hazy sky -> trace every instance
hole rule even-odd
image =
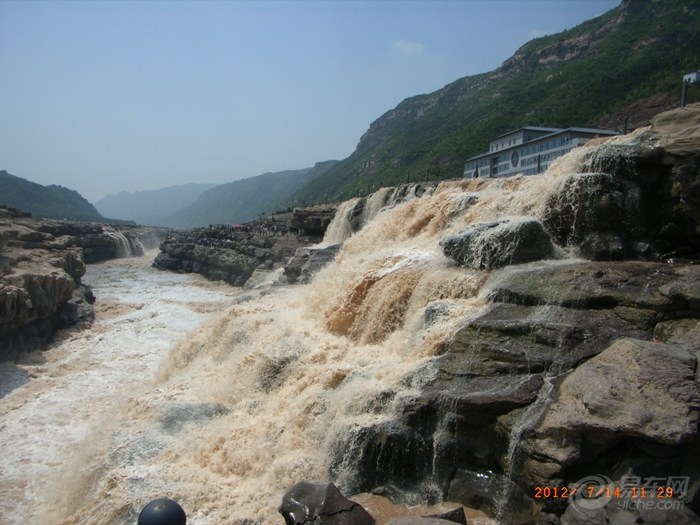
[[[60,184],[77,190],[92,202],[122,190],[135,191],[191,182],[223,183],[268,172],[312,166],[316,161],[347,158],[371,122],[409,96],[431,92],[463,76],[494,70],[529,39],[567,29],[618,6],[619,0],[347,1],[135,1],[0,0],[0,169],[42,184]]]

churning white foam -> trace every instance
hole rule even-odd
[[[151,384],[161,363],[173,345],[199,324],[230,302],[236,291],[227,286],[212,284],[197,276],[166,273],[150,268],[151,257],[124,259],[89,266],[83,281],[91,285],[97,297],[97,320],[91,328],[66,331],[47,351],[22,355],[18,363],[0,362],[0,445],[2,460],[0,475],[0,523],[9,524],[32,523],[54,525],[69,504],[61,498],[56,485],[68,486],[81,472],[65,472],[67,464],[78,470],[84,466],[69,459],[74,456],[85,458],[97,440],[113,427],[125,401]]]
[[[25,363],[7,376],[25,375],[26,383],[7,392],[3,403],[0,439],[7,456],[17,449],[18,456],[3,473],[3,504],[8,522],[50,523],[53,488],[37,478],[53,470],[70,479],[69,466],[80,465],[75,484],[68,485],[63,524],[134,524],[138,509],[151,499],[167,494],[184,505],[191,525],[252,522],[267,525],[281,522],[276,510],[283,492],[300,480],[328,479],[330,463],[351,463],[336,446],[349,432],[393,418],[395,408],[419,391],[436,373],[432,364],[457,327],[486,308],[482,292],[490,273],[457,267],[442,254],[438,241],[478,221],[490,221],[506,217],[543,217],[545,200],[561,179],[578,170],[585,146],[558,160],[547,173],[539,176],[440,182],[434,192],[378,212],[380,198],[370,199],[374,218],[351,237],[341,224],[333,234],[345,242],[338,257],[307,285],[246,293],[225,309],[221,306],[227,298],[219,288],[206,294],[222,312],[178,344],[161,367],[159,363],[172,344],[204,316],[179,329],[179,322],[196,310],[211,311],[211,303],[180,290],[172,281],[186,277],[134,270],[131,276],[121,277],[120,263],[103,266],[107,279],[96,291],[100,300],[131,300],[126,310],[117,309],[90,332],[77,332],[37,363]],[[66,462],[61,456],[102,434],[99,429],[109,430],[95,453],[80,455],[85,463]],[[439,302],[450,305],[429,321],[426,308]],[[141,388],[159,368],[157,385]],[[142,280],[164,279],[149,288]],[[340,210],[347,215],[350,202]]]

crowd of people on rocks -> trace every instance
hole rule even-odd
[[[301,234],[303,232],[291,228],[284,222],[263,220],[242,224],[229,225],[225,224],[212,224],[207,227],[195,228],[190,231],[184,232],[169,236],[166,241],[181,243],[188,243],[210,247],[231,248],[236,244],[250,240],[254,237],[278,237]]]

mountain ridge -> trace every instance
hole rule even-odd
[[[700,54],[700,6],[691,0],[625,0],[617,8],[562,32],[530,40],[493,71],[460,78],[433,92],[407,98],[372,122],[351,155],[295,195],[312,199],[322,193],[331,194],[339,201],[378,187],[412,181],[461,177],[464,160],[486,150],[490,139],[511,130],[528,125],[552,127],[601,127],[601,122],[622,131],[626,124],[646,125],[650,116],[679,104],[682,75],[698,68],[697,58]],[[646,100],[655,103],[654,113],[638,107],[639,101]],[[687,102],[700,101],[700,95],[694,91]],[[636,118],[640,111],[645,118]]]
[[[45,186],[11,174],[4,170],[0,170],[0,204],[27,212],[36,217],[51,219],[66,219],[80,221],[110,222],[111,220],[102,216],[92,204],[76,191],[59,185],[51,185]]]
[[[217,224],[227,224],[244,223],[256,219],[259,215],[273,212],[281,208],[288,208],[293,205],[289,197],[297,190],[324,173],[339,161],[330,160],[318,162],[312,167],[278,172],[270,172],[220,185],[203,192],[192,204],[163,217],[163,221],[169,226],[187,228]],[[300,199],[299,204],[304,202]]]
[[[140,224],[145,224],[157,226],[169,226],[164,223],[163,217],[170,214],[191,204],[205,191],[218,186],[218,184],[189,183],[189,184],[174,185],[154,190],[144,190],[132,192],[123,191],[116,194],[106,196],[95,203],[97,210],[105,216],[111,216],[134,221]]]

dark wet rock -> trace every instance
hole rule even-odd
[[[677,318],[684,312],[700,313],[700,285],[698,281],[700,270],[698,266],[680,266],[634,262],[614,263],[567,263],[560,265],[533,267],[521,271],[517,270],[493,277],[489,298],[494,301],[525,305],[553,305],[576,309],[607,309],[621,306],[654,311],[659,314],[658,322],[665,317]]]
[[[620,241],[624,257],[648,260],[664,260],[678,257],[694,260],[700,259],[700,166],[698,122],[700,106],[696,105],[661,114],[653,119],[651,128],[641,136],[637,146],[610,144],[592,150],[582,169],[583,173],[572,174],[565,178],[547,201],[544,222],[546,228],[560,245],[580,246],[583,255],[601,260],[609,255],[614,259],[620,258]]]
[[[340,249],[340,245],[333,245],[322,248],[315,248],[307,247],[299,248],[291,259],[287,263],[284,268],[284,274],[287,278],[289,284],[300,283],[308,283],[315,274],[321,269],[332,262]]]
[[[228,408],[221,404],[217,403],[175,403],[168,406],[159,419],[164,430],[170,433],[178,433],[187,423],[201,423],[219,417],[228,413]]]
[[[455,309],[455,302],[450,300],[439,300],[431,303],[425,308],[423,318],[423,324],[426,328],[436,323],[439,318],[450,315]]]
[[[447,380],[504,374],[525,373],[561,373],[585,359],[597,354],[623,333],[630,336],[644,336],[645,332],[631,323],[621,319],[615,312],[608,310],[595,311],[575,310],[555,306],[527,307],[509,304],[494,304],[483,315],[457,330],[446,346],[446,353],[436,361],[439,369]]]
[[[500,267],[556,257],[554,245],[541,223],[535,219],[518,219],[501,221],[489,223],[479,223],[456,235],[440,242],[446,256],[451,258],[461,265],[476,269],[491,269]]]
[[[320,205],[316,206],[294,209],[291,227],[298,232],[308,236],[315,237],[316,241],[320,241],[337,211],[337,205]]]
[[[83,284],[79,284],[75,289],[71,298],[60,306],[57,312],[57,315],[60,325],[66,327],[84,323],[91,324],[95,319],[95,313],[92,307],[95,301],[95,297],[90,288]]]
[[[459,327],[430,365],[432,372],[416,396],[400,401],[400,411],[394,418],[376,425],[361,427],[340,438],[331,471],[344,487],[367,492],[379,486],[389,487],[401,497],[421,492],[427,478],[438,485],[446,496],[463,504],[496,509],[499,497],[525,502],[506,515],[531,523],[540,506],[554,520],[567,509],[565,500],[530,501],[533,486],[566,486],[592,472],[607,472],[615,480],[628,470],[640,476],[689,475],[695,478],[700,472],[698,443],[697,362],[700,352],[699,322],[700,267],[636,262],[557,262],[527,264],[493,273],[486,286],[491,304],[482,314]],[[478,479],[468,489],[458,489],[465,477],[458,472],[491,472],[494,485],[489,497],[476,491]],[[426,310],[426,322],[451,308],[440,301]],[[548,425],[559,409],[567,425]],[[576,394],[568,394],[572,378],[578,378]],[[673,343],[669,346],[651,341],[656,336]]]
[[[611,237],[615,235],[626,238],[639,235],[641,208],[638,187],[633,183],[620,177],[606,173],[579,173],[571,175],[562,182],[556,192],[547,200],[544,221],[545,227],[553,236],[558,244],[566,246],[578,244],[593,234],[605,234]]]
[[[490,515],[501,516],[503,521],[514,525],[519,524],[530,524],[535,510],[535,506],[525,493],[514,483],[504,475],[481,469],[458,469],[450,483],[447,498],[451,501],[458,501],[473,508],[486,509]],[[507,501],[503,500],[507,494]]]
[[[625,438],[642,439],[665,446],[680,445],[697,440],[700,417],[700,386],[697,381],[697,357],[687,349],[680,346],[633,339],[619,339],[597,356],[582,364],[562,380],[554,392],[557,402],[550,405],[525,442],[526,450],[538,452],[530,457],[525,472],[534,481],[549,482],[552,475],[577,464],[590,462],[597,456],[609,451]]]
[[[596,232],[587,235],[583,240],[580,246],[581,253],[588,259],[596,261],[603,261],[622,260],[625,256],[625,249],[623,240],[616,232],[606,232],[604,233]]]
[[[153,266],[165,270],[188,273],[198,273],[211,280],[220,280],[235,286],[244,286],[256,270],[272,270],[280,267],[290,259],[298,248],[309,244],[310,238],[291,235],[276,236],[251,234],[241,236],[229,241],[211,243],[220,245],[209,245],[171,238],[160,244],[160,252],[153,261]]]
[[[390,492],[395,490],[415,489],[429,472],[430,464],[430,443],[426,442],[421,435],[408,424],[401,422],[390,422],[373,426],[360,426],[349,429],[339,440],[334,449],[330,471],[334,479],[338,479],[345,491],[351,493],[370,492],[375,488],[381,486]]]
[[[459,507],[453,510],[429,516],[424,516],[427,518],[435,518],[448,521],[462,525],[467,525],[467,522],[463,507]]]
[[[340,493],[334,484],[330,483],[301,481],[286,492],[278,509],[284,518],[286,525],[301,525],[309,523],[316,525],[374,525],[375,521],[372,517],[361,505],[348,499]]]

